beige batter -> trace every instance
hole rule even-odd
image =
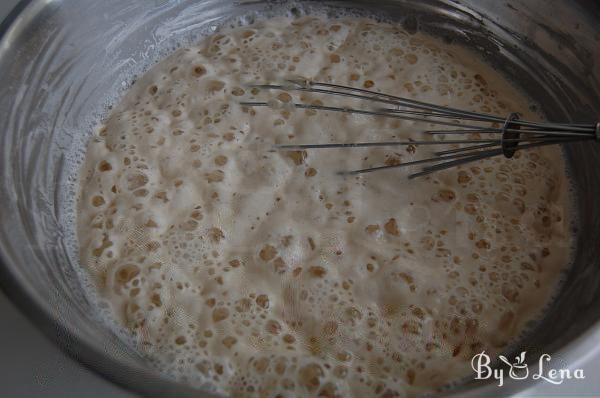
[[[272,144],[371,141],[397,139],[434,139],[419,132],[434,127],[422,123],[283,107],[250,109],[238,105],[242,101],[299,102],[369,106],[349,99],[249,89],[247,83],[279,82],[294,77],[361,87],[443,105],[505,116],[514,109],[531,119],[528,100],[499,75],[469,53],[421,34],[409,35],[396,26],[364,19],[305,19],[278,18],[214,34],[192,48],[181,49],[143,75],[118,104],[90,142],[81,178],[78,225],[81,261],[117,323],[131,335],[137,347],[165,374],[195,386],[207,386],[221,393],[236,396],[323,396],[327,397],[412,396],[440,388],[471,373],[469,359],[484,349],[493,356],[507,347],[547,305],[568,262],[571,245],[568,188],[564,161],[558,148],[522,151],[514,159],[494,158],[411,181],[401,169],[345,178],[335,172],[429,157],[430,147],[382,148],[271,152]]]

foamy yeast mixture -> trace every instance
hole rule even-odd
[[[81,258],[101,299],[108,303],[118,325],[128,331],[136,345],[164,373],[185,382],[235,396],[323,396],[327,397],[410,396],[434,390],[471,373],[469,358],[483,350],[493,355],[506,348],[544,310],[568,262],[571,243],[565,166],[558,147],[518,152],[514,159],[495,158],[409,181],[404,170],[395,170],[350,177],[338,176],[337,171],[426,158],[432,149],[424,146],[280,152],[269,151],[274,143],[318,143],[432,138],[420,132],[433,126],[413,122],[311,110],[292,110],[284,106],[249,109],[238,104],[245,100],[369,106],[360,103],[313,94],[249,89],[247,83],[281,82],[289,76],[343,84],[471,110],[506,115],[515,109],[532,118],[528,101],[502,77],[468,53],[421,34],[410,35],[393,25],[355,18],[330,20],[306,17],[299,19],[275,18],[246,27],[225,29],[192,47],[179,50],[142,76],[114,109],[90,143],[82,175],[78,225]]]

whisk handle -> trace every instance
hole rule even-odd
[[[600,122],[598,122],[595,127],[595,134],[596,140],[600,141]]]

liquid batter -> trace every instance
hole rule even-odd
[[[223,29],[190,48],[180,49],[142,75],[99,128],[89,145],[81,176],[78,225],[81,261],[102,300],[108,304],[117,326],[127,331],[137,348],[165,374],[183,382],[233,396],[323,396],[327,397],[412,396],[436,390],[471,374],[470,358],[483,350],[493,356],[501,352],[541,316],[570,260],[571,241],[568,187],[564,161],[557,147],[521,151],[511,160],[497,157],[409,181],[403,169],[344,177],[335,172],[430,157],[432,148],[424,146],[272,152],[272,144],[378,141],[398,139],[435,139],[421,133],[434,127],[424,123],[311,110],[292,110],[284,105],[293,102],[359,107],[374,106],[356,100],[295,92],[265,91],[248,88],[249,83],[281,82],[290,77],[354,86],[467,110],[505,115],[517,110],[526,118],[536,118],[528,99],[473,54],[420,33],[410,35],[396,25],[356,18],[329,19],[314,17],[294,19],[280,17],[243,27]],[[282,106],[255,109],[240,106],[240,101],[274,101]]]

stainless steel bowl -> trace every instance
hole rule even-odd
[[[209,396],[161,377],[98,319],[96,309],[81,288],[71,212],[75,202],[77,170],[93,125],[139,73],[180,44],[190,43],[234,16],[244,15],[249,23],[259,10],[265,13],[302,12],[278,1],[40,0],[25,0],[0,27],[0,94],[0,284],[13,301],[42,329],[75,358],[123,387],[150,396]],[[518,83],[539,102],[551,120],[572,121],[600,121],[600,6],[593,0],[508,0],[384,0],[304,2],[316,7],[327,7],[333,16],[341,9],[354,8],[401,20],[407,30],[419,29],[470,46]],[[534,360],[539,353],[548,353],[562,361],[561,367],[575,367],[600,343],[600,247],[594,239],[600,231],[600,208],[596,200],[600,195],[600,144],[574,144],[565,148],[571,167],[579,214],[575,263],[560,294],[537,329],[520,345]],[[464,396],[505,396],[529,386],[529,382],[507,380],[504,388],[497,388],[493,382],[468,382],[448,393]]]

